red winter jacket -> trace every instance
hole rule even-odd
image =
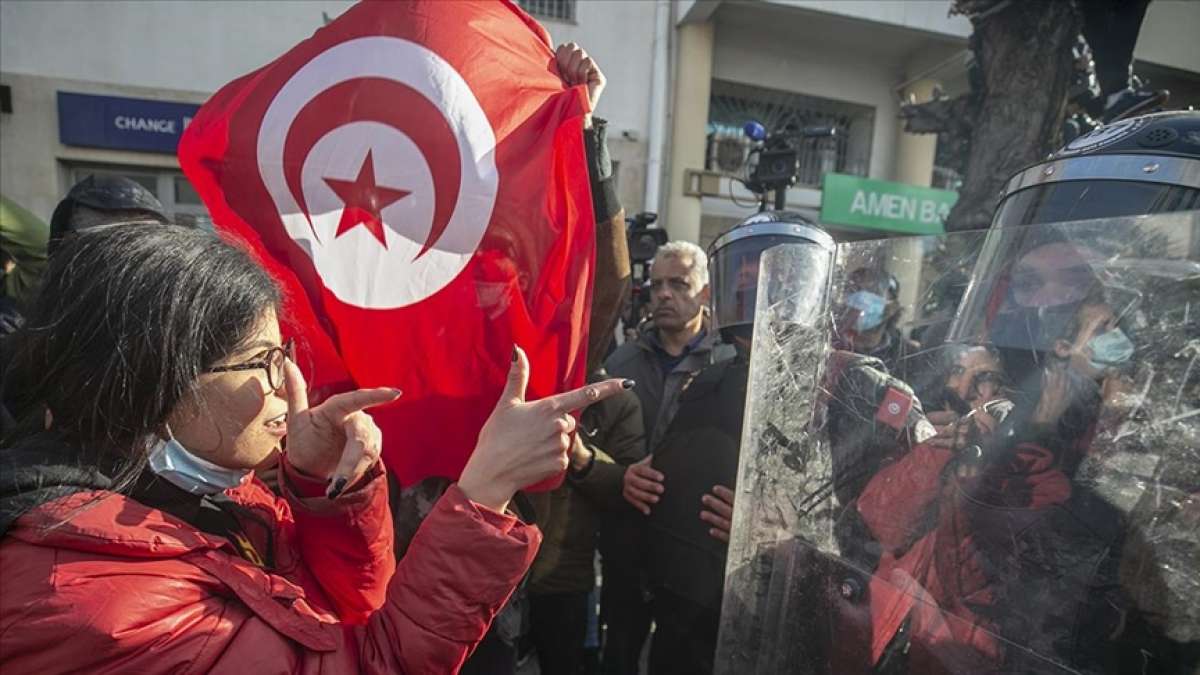
[[[531,563],[542,537],[536,528],[473,504],[454,486],[439,500],[398,565],[392,559],[393,534],[384,476],[378,471],[362,486],[332,502],[323,497],[301,497],[284,485],[285,498],[277,498],[258,480],[226,493],[273,528],[274,573],[239,556],[229,540],[203,532],[171,515],[110,492],[82,492],[47,503],[21,516],[0,542],[0,663],[6,673],[172,673],[454,673],[474,648]],[[266,529],[245,526],[256,550],[266,550]],[[288,473],[297,491],[317,495],[321,489]]]
[[[989,617],[1003,610],[996,607],[1004,590],[998,586],[1013,581],[990,567],[980,552],[981,540],[994,539],[1007,530],[982,528],[971,515],[981,508],[1002,512],[1010,520],[1029,523],[1071,498],[1071,481],[1059,470],[1051,452],[1032,444],[1018,445],[1007,471],[982,479],[972,479],[969,492],[958,479],[944,475],[954,452],[923,443],[895,462],[878,471],[860,496],[856,506],[869,530],[882,548],[882,557],[869,585],[872,622],[872,663],[876,663],[907,618],[913,643],[909,663],[913,673],[992,672],[1002,667],[1006,650],[998,628]]]

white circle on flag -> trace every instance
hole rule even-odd
[[[888,412],[894,416],[899,414],[901,410],[901,406],[897,403],[893,402],[888,404]]]
[[[390,252],[413,260],[419,255],[430,233],[434,212],[435,185],[428,166],[416,144],[399,129],[376,122],[354,122],[336,128],[325,135],[310,150],[302,170],[302,188],[317,238],[327,242],[336,239],[343,203],[325,179],[334,178],[352,182],[365,162],[368,151],[372,152],[375,179],[378,184],[404,186],[409,195],[382,208],[387,246]],[[359,256],[368,256],[381,245],[365,227],[354,227],[341,236]]]
[[[257,157],[258,169],[289,236],[309,255],[324,285],[341,301],[363,308],[392,309],[415,304],[439,291],[460,274],[474,254],[490,222],[498,190],[494,132],[487,117],[468,84],[454,68],[434,52],[414,42],[394,37],[372,36],[350,40],[331,47],[304,65],[280,88],[263,117],[258,136]],[[408,135],[420,130],[402,130],[377,122],[354,120],[331,129],[306,151],[301,176],[303,198],[310,212],[306,214],[287,184],[284,163],[285,142],[293,122],[307,103],[336,84],[360,78],[380,78],[402,83],[426,98],[443,116],[458,143],[460,179],[454,210],[440,236],[422,253],[432,227],[435,191],[452,187],[435,185],[427,160]],[[337,235],[343,204],[325,179],[354,181],[370,151],[376,184],[410,193],[380,208],[386,247],[366,227],[353,227]]]

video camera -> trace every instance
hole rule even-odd
[[[667,242],[668,234],[664,229],[653,226],[657,219],[657,214],[652,212],[642,212],[626,219],[627,231],[627,241],[631,265],[631,301],[623,318],[625,327],[636,327],[640,321],[642,309],[649,303],[649,291],[648,282],[650,265],[659,247]]]
[[[787,189],[796,183],[799,170],[800,142],[807,139],[833,137],[837,135],[837,128],[830,126],[814,126],[798,127],[790,123],[779,130],[769,134],[761,123],[752,120],[743,126],[744,135],[760,144],[751,150],[751,154],[759,157],[749,177],[743,182],[748,189],[759,196],[760,212],[768,209],[773,199],[775,210],[784,210]]]

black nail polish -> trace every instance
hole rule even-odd
[[[516,363],[518,360],[518,352],[516,346],[514,345],[512,352],[511,358],[513,363]]]
[[[622,388],[627,390],[633,388],[636,384],[635,380],[631,379],[626,379],[621,382]]]
[[[334,480],[333,484],[328,494],[329,499],[333,499],[337,497],[342,493],[346,486],[347,480],[345,477],[339,477]]]

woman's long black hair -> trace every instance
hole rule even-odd
[[[82,463],[98,462],[113,468],[114,491],[130,486],[144,468],[147,441],[162,430],[168,415],[195,386],[199,375],[247,341],[269,308],[279,310],[280,292],[268,273],[242,248],[206,231],[156,223],[121,223],[75,232],[52,256],[38,299],[29,310],[25,327],[11,338],[3,396],[18,424],[5,432],[4,446],[49,433],[79,451]],[[49,432],[45,431],[46,410],[53,422]]]

